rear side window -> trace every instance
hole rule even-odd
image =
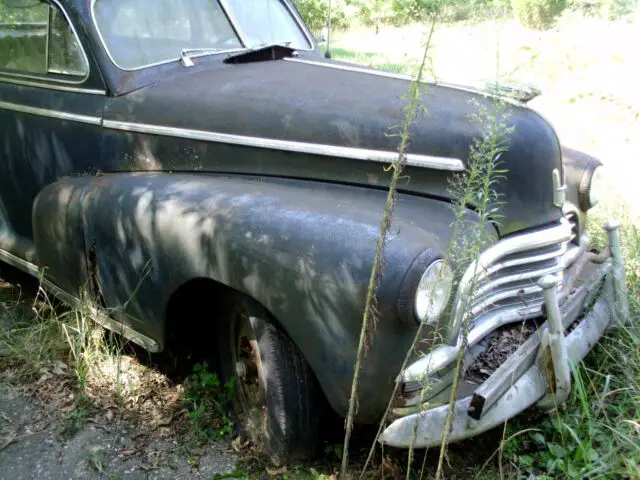
[[[78,40],[65,15],[57,6],[37,0],[0,0],[0,71],[11,73],[50,76],[61,76],[68,79],[82,80],[88,73],[88,63]]]

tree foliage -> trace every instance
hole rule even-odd
[[[395,0],[393,3],[393,7],[396,23],[404,23],[421,22],[428,18],[432,15],[443,10],[445,3],[454,3],[450,1],[446,2],[442,0]]]
[[[355,7],[360,21],[366,26],[375,27],[377,34],[379,31],[381,26],[392,22],[394,17],[393,0],[345,0],[347,5]]]
[[[513,10],[516,17],[522,25],[539,30],[548,30],[556,24],[557,20],[567,6],[566,0],[511,0]]]
[[[321,29],[328,25],[329,17],[329,5],[327,0],[294,0],[295,5],[310,30],[316,33],[321,31]],[[331,19],[332,29],[337,30],[346,30],[349,26],[349,20],[344,8],[344,4],[336,0],[332,0]]]
[[[496,10],[504,12],[508,7],[508,0],[393,0],[394,18],[393,24],[400,25],[417,22],[422,23],[427,21],[437,13],[439,20],[448,22],[474,19],[478,20],[483,19],[494,14]]]

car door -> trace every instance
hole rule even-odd
[[[26,261],[38,265],[34,244],[31,213],[34,200],[42,188],[62,177],[95,172],[100,158],[101,120],[106,96],[103,82],[82,29],[73,24],[65,3],[59,0],[0,0],[0,260]]]

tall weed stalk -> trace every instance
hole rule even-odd
[[[393,169],[377,242],[376,254],[369,282],[353,377],[348,412],[346,420],[342,460],[340,475],[341,479],[345,479],[348,471],[348,452],[357,402],[359,376],[362,359],[366,355],[367,345],[375,330],[376,310],[376,294],[382,274],[384,254],[384,249],[392,219],[396,198],[397,186],[403,170],[410,137],[410,129],[419,111],[425,109],[420,101],[423,88],[422,80],[427,66],[429,48],[437,20],[437,15],[433,16],[421,62],[414,80],[410,83],[409,90],[405,97],[407,101],[404,111],[404,122],[396,128],[401,132],[392,135],[400,137],[398,156],[390,168]]]
[[[513,127],[508,126],[508,103],[496,98],[488,105],[474,102],[475,112],[470,119],[478,126],[479,134],[470,147],[467,169],[464,175],[453,177],[449,187],[452,200],[453,219],[451,241],[443,257],[446,263],[455,273],[456,278],[460,278],[468,265],[475,265],[472,277],[472,282],[462,306],[464,314],[461,326],[462,347],[457,358],[452,389],[449,400],[449,409],[444,432],[449,432],[460,379],[463,374],[463,362],[466,345],[469,317],[466,313],[474,297],[476,279],[481,272],[477,261],[487,241],[486,235],[491,226],[499,223],[501,218],[500,212],[503,202],[498,191],[498,183],[504,180],[507,171],[501,167],[501,157],[508,149]],[[396,383],[360,476],[363,478],[375,452],[377,439],[381,433],[389,416],[398,387]],[[425,325],[421,324],[418,329],[401,367],[401,371],[406,368],[412,355],[417,349]],[[441,478],[448,436],[444,434],[441,443],[436,478]],[[414,431],[414,437],[409,449],[407,476],[410,472],[417,431]],[[447,340],[437,337],[437,333],[430,348],[436,348],[439,342]],[[476,215],[469,216],[469,206],[473,206]],[[436,328],[436,333],[442,329]]]

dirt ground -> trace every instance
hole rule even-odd
[[[0,480],[65,479],[118,479],[247,478],[264,480],[335,479],[335,472],[339,469],[342,437],[342,423],[326,417],[323,438],[326,452],[311,465],[296,465],[278,469],[269,468],[250,445],[242,444],[231,434],[201,442],[194,441],[194,426],[185,401],[185,381],[182,377],[167,373],[165,365],[150,361],[143,352],[134,349],[117,356],[109,355],[94,360],[92,371],[86,374],[82,390],[66,339],[62,339],[63,354],[42,354],[45,340],[54,336],[50,325],[61,319],[34,320],[34,289],[10,284],[0,279],[0,333],[27,328],[34,331],[27,344],[20,344],[27,367],[0,355]],[[475,439],[450,447],[445,471],[448,479],[468,479],[494,452],[502,434],[498,429]],[[385,451],[383,460],[377,455],[369,472],[376,478],[403,478],[407,460],[405,451]],[[356,427],[352,440],[351,471],[359,473],[373,440],[376,427]],[[423,465],[421,455],[415,456],[416,469],[424,468],[427,476],[433,474],[438,453],[435,449]],[[36,355],[42,356],[42,361],[33,361]],[[0,341],[1,349],[8,345]]]
[[[182,451],[179,438],[151,436],[115,418],[110,419],[101,414],[87,419],[70,435],[66,434],[66,421],[55,409],[55,405],[44,404],[33,394],[26,393],[23,388],[0,383],[0,480],[59,479],[147,479],[212,478],[233,472],[236,467],[237,458],[224,443],[210,445],[197,458]]]
[[[22,376],[19,364],[0,370],[0,480],[63,479],[144,479],[215,478],[236,471],[239,456],[232,451],[230,441],[214,441],[201,448],[189,443],[188,432],[185,428],[186,413],[180,400],[180,385],[173,383],[160,373],[143,367],[134,356],[122,356],[118,377],[127,380],[118,397],[114,395],[113,365],[107,360],[99,365],[100,375],[87,376],[86,398],[79,398],[76,378],[69,363],[57,360],[45,364],[34,374]],[[15,303],[16,289],[7,283],[0,282],[0,330],[11,328],[20,317]]]

